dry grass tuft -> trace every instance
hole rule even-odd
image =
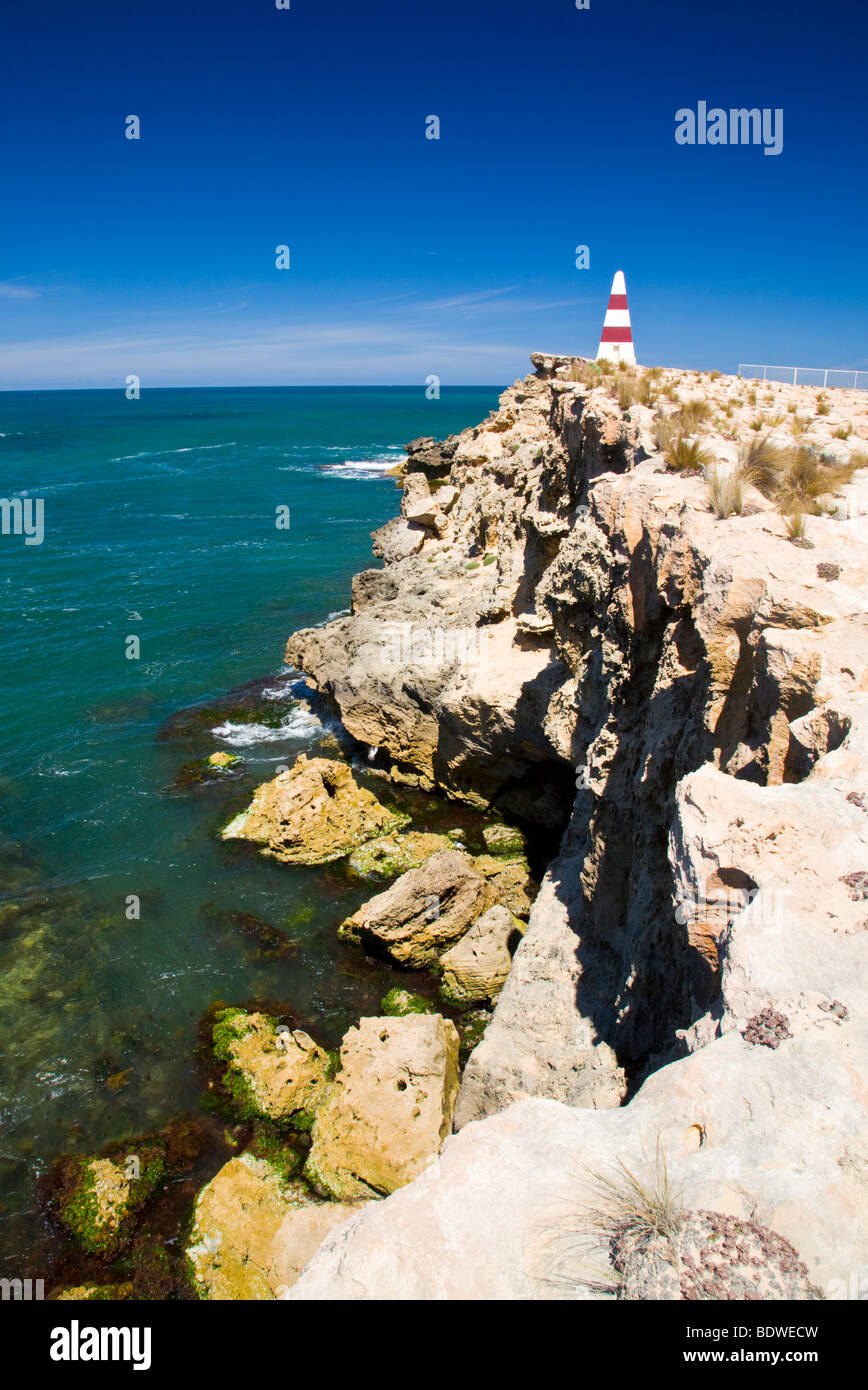
[[[709,403],[698,396],[687,401],[682,405],[679,415],[679,422],[682,433],[689,434],[694,432],[699,425],[710,417],[711,411]]]
[[[725,519],[733,515],[741,515],[744,507],[744,479],[740,471],[714,467],[707,470],[707,480],[711,507],[717,519]]]
[[[710,465],[711,459],[707,451],[696,440],[689,440],[682,435],[678,435],[669,445],[666,451],[666,462],[668,470],[681,473],[692,472],[700,472]]]

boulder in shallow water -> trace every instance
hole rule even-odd
[[[341,1050],[341,1067],[325,1104],[318,1110],[305,1174],[317,1189],[338,1201],[386,1194],[408,1184],[434,1162],[450,1127],[459,1084],[458,1063],[459,1039],[454,1023],[441,1017],[417,1014],[399,1018],[365,1018],[345,1036]]]
[[[489,904],[492,897],[485,878],[478,872],[469,856],[454,849],[444,849],[436,853],[421,866],[404,874],[387,890],[371,899],[341,925],[339,935],[369,948],[378,946],[400,965],[419,967],[434,963],[442,951],[463,935]]]
[[[226,1064],[222,1084],[241,1118],[262,1118],[303,1130],[310,1128],[316,1109],[324,1099],[335,1068],[335,1055],[318,1046],[303,1030],[280,1029],[269,1015],[230,1008],[219,1012],[213,1030],[214,1054],[218,1062]]]
[[[187,1258],[193,1286],[202,1300],[271,1300],[291,1286],[330,1228],[352,1215],[356,1208],[318,1201],[302,1181],[286,1181],[277,1166],[264,1159],[245,1154],[231,1159],[201,1191],[196,1202]]]
[[[384,807],[371,792],[356,782],[349,767],[339,761],[299,755],[293,767],[257,789],[250,807],[232,820],[222,831],[222,838],[247,840],[259,845],[264,853],[285,863],[311,865],[329,862],[347,856],[355,847],[407,824],[410,816]]]
[[[165,1146],[151,1141],[144,1145],[131,1141],[129,1157],[115,1159],[99,1155],[66,1157],[57,1160],[50,1173],[51,1205],[59,1219],[79,1245],[89,1253],[109,1258],[122,1250],[132,1237],[140,1211],[166,1172]]]

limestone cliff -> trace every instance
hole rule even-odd
[[[493,1018],[466,1069],[456,1112],[456,1129],[531,1096],[582,1108],[572,1119],[558,1105],[514,1121],[488,1119],[447,1142],[437,1170],[330,1235],[291,1296],[335,1296],[392,1296],[384,1254],[417,1202],[427,1234],[403,1296],[443,1296],[437,1230],[466,1218],[468,1164],[497,1162],[504,1191],[486,1190],[514,1212],[504,1224],[477,1215],[493,1235],[463,1250],[454,1297],[491,1261],[513,1261],[500,1294],[522,1298],[535,1288],[526,1243],[541,1213],[532,1184],[510,1189],[543,1125],[593,1158],[639,1152],[655,1126],[706,1205],[761,1220],[795,1244],[814,1278],[833,1279],[864,1249],[868,1145],[866,968],[868,957],[868,544],[864,454],[868,415],[856,393],[835,392],[832,406],[808,388],[759,387],[793,419],[792,436],[781,440],[786,413],[766,417],[764,445],[799,443],[799,456],[771,486],[755,447],[757,388],[733,379],[658,371],[635,392],[570,360],[535,357],[536,374],[506,391],[493,417],[443,444],[421,439],[410,446],[401,515],[374,535],[384,567],[356,577],[351,615],[291,638],[286,656],[337,702],[344,723],[392,775],[490,806],[549,833],[556,850]],[[704,472],[689,469],[669,441],[676,422]],[[741,447],[736,505],[721,505],[720,479],[732,478]]]

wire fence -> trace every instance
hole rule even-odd
[[[868,388],[868,370],[863,371],[846,369],[796,367],[759,364],[738,364],[738,377],[791,384],[864,390]]]

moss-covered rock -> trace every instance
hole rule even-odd
[[[290,1287],[332,1226],[352,1215],[356,1208],[318,1200],[304,1182],[286,1179],[277,1163],[246,1153],[230,1160],[198,1194],[186,1254],[190,1283],[200,1299],[224,1301],[272,1300]]]
[[[497,855],[504,855],[525,857],[527,852],[527,846],[525,838],[521,831],[503,823],[494,823],[483,827],[482,834],[486,847],[490,854]]]
[[[210,767],[220,769],[230,767],[242,761],[240,756],[224,751],[216,751],[208,756],[207,762]]]
[[[411,831],[405,834],[394,833],[371,841],[354,850],[347,861],[349,870],[360,876],[386,879],[398,876],[410,869],[419,867],[438,850],[451,847],[451,841],[447,836],[433,833]]]
[[[107,1257],[115,1255],[129,1243],[141,1210],[166,1173],[165,1145],[152,1143],[132,1148],[127,1158],[113,1158],[96,1155],[64,1157],[56,1161],[50,1174],[51,1205],[59,1220],[78,1244],[89,1253]]]
[[[233,818],[222,830],[222,839],[243,839],[258,845],[264,854],[289,864],[317,865],[345,857],[360,845],[388,834],[408,824],[410,815],[383,806],[370,791],[356,782],[349,767],[338,761],[299,755],[293,767],[257,789],[250,807]]]
[[[234,1111],[242,1119],[263,1119],[303,1131],[310,1129],[315,1112],[324,1099],[336,1069],[335,1054],[319,1047],[307,1033],[279,1026],[272,1016],[261,1013],[249,1013],[237,1008],[227,1008],[217,1014],[212,1033],[214,1058],[223,1065],[222,1084]]]
[[[387,992],[381,1001],[380,1010],[381,1015],[388,1017],[402,1017],[412,1014],[430,1014],[435,1012],[434,1005],[423,996],[400,988],[396,987]]]

